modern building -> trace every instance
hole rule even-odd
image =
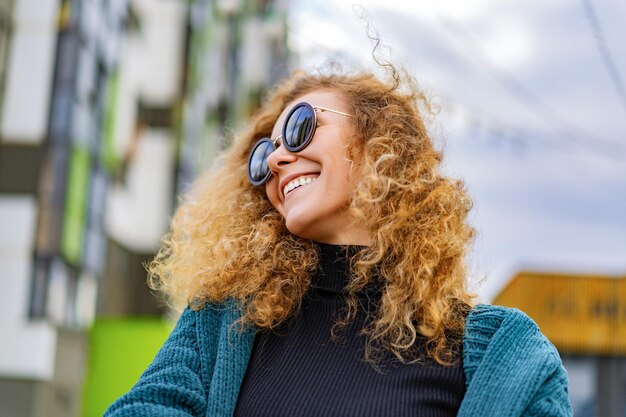
[[[87,403],[99,389],[90,371],[94,361],[115,367],[114,359],[88,353],[103,352],[93,345],[110,329],[141,316],[149,321],[160,322],[166,307],[148,291],[143,263],[151,258],[167,226],[177,197],[202,170],[209,167],[215,155],[229,145],[231,133],[255,109],[266,86],[287,72],[286,25],[286,2],[261,0],[3,0],[0,4],[0,326],[4,341],[0,344],[0,415],[36,417],[98,415],[102,410]]]

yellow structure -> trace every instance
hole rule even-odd
[[[518,308],[529,315],[561,353],[596,355],[626,355],[626,276],[616,277],[530,272],[519,272],[509,283],[492,304]]]

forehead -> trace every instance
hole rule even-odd
[[[306,102],[315,107],[316,106],[324,107],[344,112],[349,112],[349,110],[345,99],[340,93],[334,90],[326,89],[324,90],[315,90],[299,96],[288,104],[285,107],[274,125],[272,133],[272,138],[274,138],[281,134],[281,130],[285,119],[292,108],[297,104],[301,102]],[[318,117],[324,117],[323,114],[318,113]]]

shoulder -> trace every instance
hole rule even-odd
[[[514,308],[484,304],[478,304],[471,309],[467,316],[464,338],[468,343],[485,343],[489,344],[504,339],[508,339],[531,338],[547,342],[547,338],[543,335],[534,320],[521,310]]]
[[[192,322],[199,326],[220,327],[235,320],[241,316],[241,305],[232,299],[228,299],[222,302],[210,302],[206,301],[191,303],[184,309],[180,316],[179,321]]]
[[[463,342],[464,358],[465,367],[469,374],[486,358],[494,358],[500,355],[513,355],[522,361],[526,358],[536,358],[543,357],[547,361],[560,364],[560,358],[558,352],[546,336],[542,334],[537,324],[525,313],[518,309],[484,304],[478,304],[468,313],[465,329]]]
[[[231,339],[237,335],[245,335],[254,334],[254,329],[252,326],[236,323],[243,316],[242,307],[240,303],[232,299],[228,299],[222,302],[206,302],[191,304],[183,311],[179,320],[187,320],[194,323],[199,341],[207,343],[211,341]]]
[[[514,337],[518,334],[535,334],[540,333],[539,327],[526,313],[516,308],[507,307],[484,304],[478,304],[471,309],[467,316],[465,332],[465,337],[479,342],[482,338],[486,341],[490,340],[495,334],[503,328],[507,329],[509,336]],[[511,334],[512,329],[515,333]]]
[[[492,400],[492,396],[484,394],[499,392],[501,397],[507,397],[512,400],[507,406],[520,412],[514,415],[549,415],[540,412],[529,414],[524,411],[529,407],[538,410],[550,409],[550,415],[571,416],[571,406],[569,402],[567,376],[556,347],[541,332],[537,324],[526,314],[519,309],[480,304],[472,308],[467,317],[463,343],[463,364],[466,378],[467,392],[464,402],[464,412],[458,415],[477,415],[479,410],[491,409],[492,413],[485,413],[481,415],[500,415],[501,409]]]

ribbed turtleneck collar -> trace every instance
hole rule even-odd
[[[317,243],[319,250],[319,269],[312,282],[313,288],[318,288],[335,293],[342,293],[345,287],[350,281],[349,269],[351,257],[365,246],[347,245],[333,245],[321,243]]]

